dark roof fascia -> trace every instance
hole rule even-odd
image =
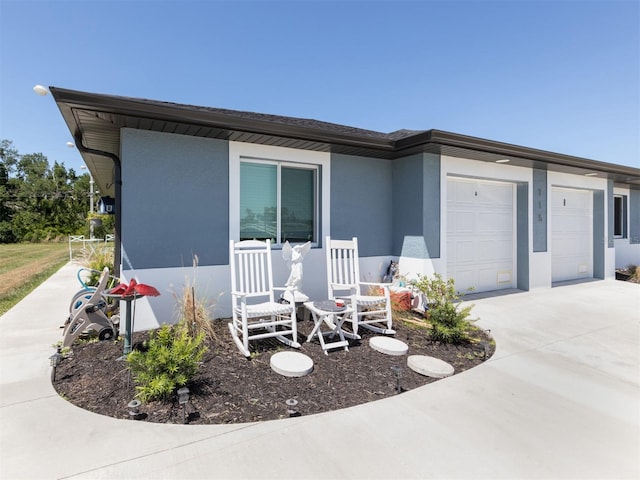
[[[66,123],[74,138],[80,133],[79,129],[80,127],[75,120],[72,111],[71,106],[67,103],[59,99],[58,94],[58,89],[54,87],[48,87]]]
[[[382,158],[398,158],[418,152],[435,152],[458,151],[479,152],[496,159],[502,157],[521,160],[527,165],[543,169],[550,167],[574,168],[631,178],[630,184],[637,184],[640,180],[640,169],[541,150],[434,129],[411,134],[399,139],[394,139],[393,134],[387,134],[311,120],[187,105],[111,95],[90,93],[53,87],[49,88],[74,136],[80,133],[81,125],[77,124],[73,114],[74,109],[189,124],[216,128],[226,131],[235,131],[312,141],[334,147],[331,151],[340,151],[340,147],[362,149]],[[296,125],[296,123],[308,123],[308,125]]]
[[[404,150],[422,144],[430,144],[434,146],[450,147],[487,153],[500,157],[521,159],[536,163],[541,167],[551,164],[566,167],[571,167],[599,172],[639,177],[640,169],[621,165],[614,164],[542,150],[474,137],[434,129],[396,142],[396,150]]]
[[[391,140],[384,138],[374,138],[357,134],[341,133],[318,128],[277,123],[259,118],[247,118],[236,115],[230,110],[214,109],[125,97],[89,93],[51,87],[49,88],[57,103],[66,103],[71,109],[75,108],[142,118],[147,118],[219,128],[224,130],[245,132],[314,141],[329,144],[335,143],[392,152],[394,148]],[[264,117],[276,118],[277,116],[264,115]]]

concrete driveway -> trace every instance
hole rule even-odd
[[[479,326],[490,330],[497,343],[496,355],[479,367],[389,399],[319,415],[252,424],[201,426],[163,425],[108,418],[79,409],[57,396],[50,384],[49,356],[53,353],[52,345],[62,337],[58,327],[65,318],[70,297],[77,290],[76,267],[70,263],[0,319],[0,478],[30,478],[254,478],[390,478],[640,478],[640,286],[609,280],[475,299],[474,315],[480,317]]]

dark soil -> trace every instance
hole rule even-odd
[[[632,265],[624,269],[616,269],[615,276],[616,280],[627,281],[633,283],[640,283],[640,275],[638,272],[637,267]]]
[[[311,343],[304,343],[313,326],[313,321],[303,320],[298,321],[300,351],[313,359],[314,369],[311,374],[296,378],[280,376],[270,368],[270,355],[288,348],[273,338],[251,342],[253,357],[247,360],[234,345],[225,320],[218,320],[215,327],[218,342],[211,342],[199,373],[190,385],[191,397],[185,412],[175,397],[167,401],[154,401],[141,405],[139,419],[161,423],[183,423],[183,414],[189,424],[215,424],[263,421],[289,416],[286,400],[295,398],[299,415],[309,415],[370,402],[397,394],[397,379],[391,367],[399,365],[402,369],[399,381],[401,393],[438,380],[417,374],[407,367],[407,356],[391,356],[380,353],[369,347],[369,340],[375,333],[361,330],[362,341],[351,340],[349,350],[335,349],[325,356],[316,337]],[[57,367],[54,387],[63,398],[80,407],[93,412],[118,418],[129,418],[128,404],[135,396],[135,387],[125,361],[117,359],[123,354],[123,341],[119,340],[74,344],[72,351]],[[472,341],[458,346],[429,341],[428,330],[411,322],[395,321],[396,338],[410,345],[408,355],[427,355],[446,361],[454,367],[456,374],[480,364],[494,353],[494,343],[484,331],[473,328]],[[148,337],[147,332],[134,333],[134,349]]]

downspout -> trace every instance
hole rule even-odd
[[[121,257],[121,187],[122,183],[121,176],[121,162],[118,156],[109,152],[92,149],[85,147],[82,143],[82,136],[77,133],[74,137],[76,147],[80,152],[109,158],[114,162],[115,172],[115,227],[114,250],[114,276],[119,277],[120,273]]]

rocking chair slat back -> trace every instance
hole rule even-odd
[[[250,240],[235,242],[231,239],[229,248],[232,292],[232,318],[228,325],[233,339],[240,351],[246,356],[250,356],[249,341],[270,337],[274,337],[287,345],[298,348],[295,304],[287,302],[274,302],[274,292],[270,242],[267,238],[265,242]]]
[[[395,332],[392,328],[392,318],[389,285],[375,282],[368,282],[364,283],[360,280],[358,246],[358,242],[356,236],[350,240],[333,240],[327,235],[326,244],[328,295],[330,299],[349,297],[354,312],[347,321],[351,321],[353,334],[357,335],[359,325],[381,334],[394,334]]]
[[[244,293],[250,296],[267,296],[272,297],[272,274],[270,258],[270,243],[268,239],[266,242],[258,242],[251,240],[238,242],[233,245],[233,255],[230,260],[233,285],[236,290]]]
[[[353,293],[359,293],[359,273],[358,254],[357,237],[350,240],[332,240],[327,236],[327,248],[329,251],[327,268],[329,281],[329,294],[332,298],[332,291],[335,286],[341,286],[341,289],[349,288],[353,289]]]

